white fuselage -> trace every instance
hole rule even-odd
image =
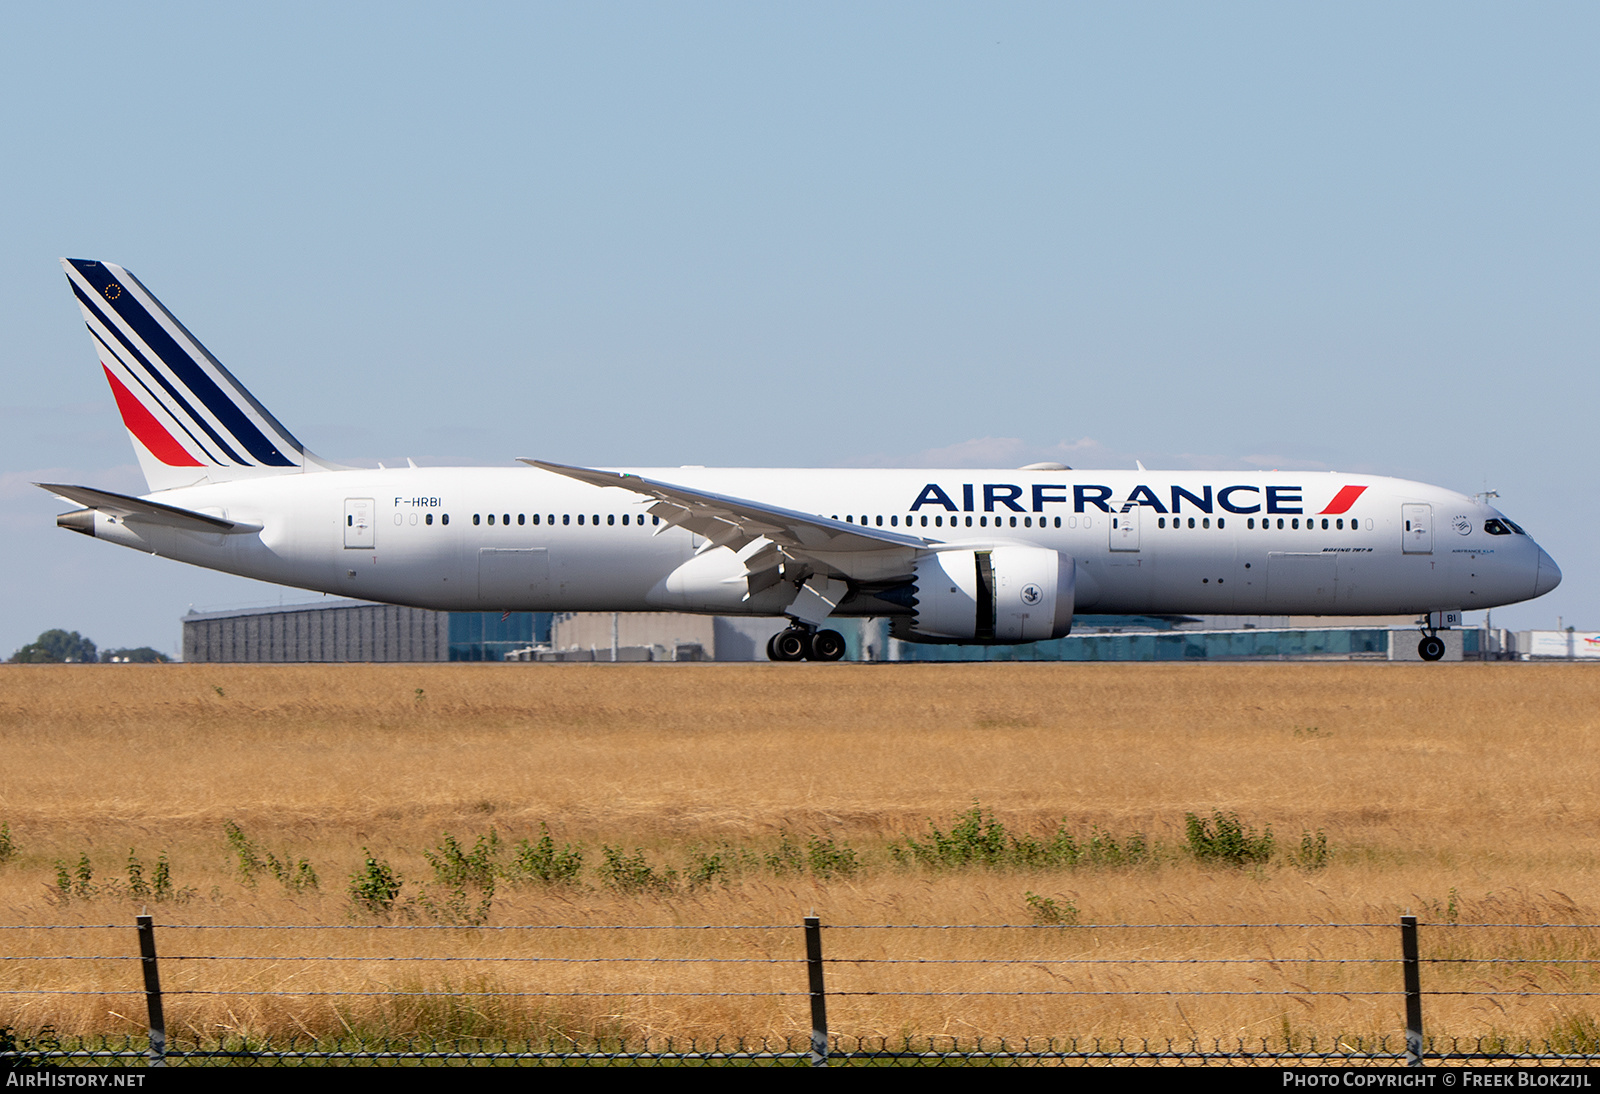
[[[1029,545],[1059,552],[1076,563],[1076,611],[1100,614],[1278,614],[1375,615],[1492,607],[1535,597],[1559,581],[1559,571],[1529,535],[1486,531],[1504,518],[1481,500],[1416,482],[1330,473],[757,469],[672,468],[637,471],[646,477],[926,539],[928,547]],[[752,594],[735,553],[646,515],[651,501],[625,489],[597,487],[532,467],[312,471],[186,487],[147,496],[167,504],[261,527],[255,532],[212,535],[95,513],[94,536],[189,563],[285,585],[390,603],[449,610],[678,611],[726,614],[780,615],[796,590],[782,586]],[[894,614],[895,604],[852,591],[835,615]],[[882,588],[911,577],[903,552],[886,552],[888,572],[866,574]]]

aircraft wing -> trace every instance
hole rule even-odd
[[[927,549],[929,539],[781,508],[764,503],[653,480],[630,473],[586,468],[524,458],[520,462],[599,487],[617,487],[656,499],[649,512],[662,518],[667,527],[680,526],[705,537],[709,547],[726,546],[737,552],[762,537],[790,553],[806,555],[839,555],[900,549]]]
[[[233,521],[203,513],[149,500],[82,486],[36,483],[40,487],[65,500],[109,515],[196,532],[216,534],[259,532],[261,525]]]

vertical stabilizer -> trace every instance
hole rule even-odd
[[[307,451],[141,283],[122,267],[96,261],[65,259],[61,261],[83,312],[101,364],[152,492],[199,483],[322,469],[329,466]]]

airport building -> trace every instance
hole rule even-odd
[[[515,652],[550,642],[551,613],[492,613],[442,612],[331,598],[299,605],[188,613],[182,620],[182,655],[184,662],[230,662],[239,663],[499,661]]]
[[[325,599],[300,605],[188,613],[183,619],[183,661],[197,662],[765,661],[767,640],[783,628],[783,620],[667,613],[516,613],[438,612],[349,600]],[[1417,660],[1417,632],[1410,618],[1346,619],[1275,617],[1146,618],[1079,616],[1069,637],[1043,642],[1006,646],[917,644],[894,640],[885,619],[839,620],[833,625],[846,638],[847,660],[926,662],[990,661]],[[1440,632],[1446,643],[1445,660],[1600,660],[1600,634],[1573,630],[1516,632],[1470,627]]]

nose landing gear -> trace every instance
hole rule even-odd
[[[1418,647],[1418,654],[1423,661],[1435,662],[1441,660],[1446,651],[1445,641],[1435,634],[1426,634],[1420,641]]]
[[[1446,647],[1444,640],[1438,636],[1438,630],[1462,626],[1462,613],[1459,609],[1449,611],[1432,611],[1417,620],[1423,636],[1418,645],[1418,655],[1423,661],[1436,662],[1444,658]]]
[[[846,650],[845,640],[839,632],[831,630],[812,630],[796,624],[773,636],[768,640],[767,651],[769,659],[775,661],[794,661],[809,660],[829,662],[841,660]]]

